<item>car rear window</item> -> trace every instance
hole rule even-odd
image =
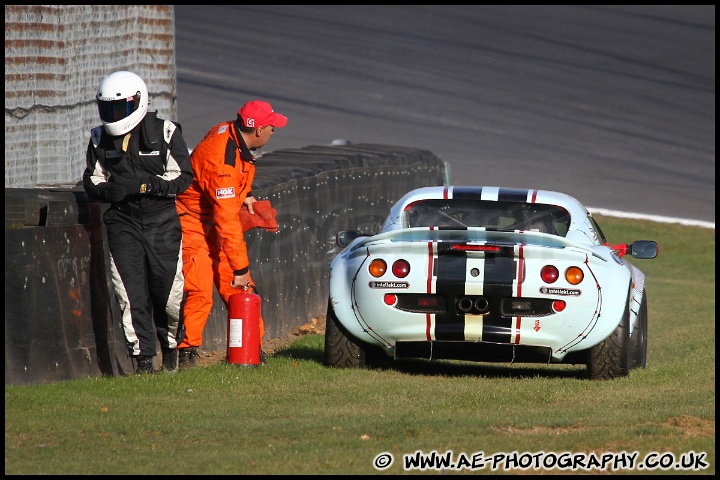
[[[405,208],[404,221],[406,228],[433,226],[455,228],[478,227],[499,230],[515,230],[536,231],[565,237],[570,224],[570,215],[564,208],[554,205],[499,201],[431,199],[414,202]]]

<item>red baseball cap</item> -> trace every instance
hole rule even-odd
[[[271,105],[267,102],[259,100],[255,100],[245,104],[238,110],[238,114],[242,119],[243,125],[247,127],[256,128],[267,126],[271,126],[281,128],[287,124],[288,118],[278,113],[274,112]]]

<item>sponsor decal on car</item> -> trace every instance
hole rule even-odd
[[[368,283],[370,288],[385,288],[396,289],[409,288],[409,282],[383,281],[372,281]]]
[[[540,287],[539,291],[543,294],[557,295],[570,296],[581,296],[581,290],[577,289],[562,288],[548,287]]]
[[[216,199],[220,199],[231,198],[235,197],[235,191],[234,187],[226,187],[224,188],[217,188],[216,191]]]

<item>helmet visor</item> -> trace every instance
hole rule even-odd
[[[113,123],[122,120],[130,115],[138,109],[140,105],[140,91],[133,96],[125,99],[108,101],[98,100],[98,106],[99,116],[102,121],[108,123]]]

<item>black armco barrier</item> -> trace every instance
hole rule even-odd
[[[89,201],[81,186],[28,189],[5,188],[5,385],[43,383],[87,377],[132,373],[133,364],[128,356],[120,323],[120,312],[110,283],[106,237],[101,215],[109,205]],[[270,152],[258,158],[253,191],[256,198],[270,200],[278,215],[279,231],[274,234],[257,228],[246,233],[252,274],[261,297],[266,340],[282,336],[316,316],[324,314],[327,304],[329,263],[339,251],[333,240],[337,230],[351,228],[371,232],[377,231],[395,200],[416,187],[445,184],[446,169],[443,161],[430,151],[398,146],[361,144],[342,146],[314,146]],[[222,351],[226,350],[227,312],[216,291],[214,306],[204,332],[203,351]]]

